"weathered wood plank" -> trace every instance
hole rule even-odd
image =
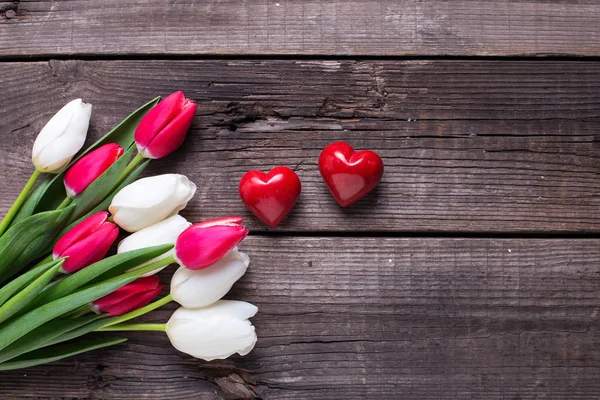
[[[0,374],[0,392],[3,398],[43,397],[215,399],[260,396],[265,399],[429,399],[452,398],[520,399],[549,398],[589,399],[600,397],[597,377],[600,372],[598,306],[597,295],[600,282],[600,240],[583,240],[339,238],[285,238],[249,237],[242,247],[251,257],[251,267],[229,297],[257,303],[261,311],[253,320],[260,338],[256,349],[248,357],[209,363],[199,362],[174,351],[162,334],[135,334],[127,345],[42,367]],[[167,320],[173,308],[156,311],[151,321]],[[227,397],[223,388],[236,394]]]
[[[304,185],[301,200],[288,220],[276,229],[291,231],[340,231],[587,232],[600,232],[600,135],[600,62],[392,61],[247,61],[52,61],[48,63],[7,63],[0,65],[0,72],[4,78],[0,109],[0,170],[2,174],[0,209],[7,210],[31,171],[29,156],[33,139],[46,120],[68,100],[81,96],[95,105],[90,136],[97,137],[150,97],[180,89],[199,102],[198,115],[184,148],[168,159],[152,163],[149,173],[179,172],[190,176],[200,188],[184,214],[194,220],[225,214],[240,214],[248,217],[251,230],[265,230],[265,226],[253,218],[238,199],[237,184],[245,171],[255,168],[266,170],[281,163],[296,169]],[[387,167],[380,189],[350,208],[342,209],[332,199],[318,174],[317,161],[321,148],[336,140],[347,140],[358,148],[370,148],[380,153]]]
[[[119,0],[66,0],[40,1],[19,0],[1,3],[0,56],[57,55],[62,54],[239,54],[372,55],[545,55],[550,54],[600,56],[600,4],[592,0],[524,0],[505,2],[468,0],[454,1],[437,0],[319,1],[314,0],[264,1],[246,1],[138,0],[125,3]]]

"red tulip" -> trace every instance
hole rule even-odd
[[[142,307],[150,303],[162,290],[164,285],[159,284],[159,278],[154,276],[140,278],[93,302],[91,307],[94,312],[98,314],[107,313],[112,317],[124,314]]]
[[[175,258],[180,265],[192,270],[197,270],[205,268],[217,262],[242,241],[248,235],[248,230],[241,226],[242,217],[226,217],[217,219],[206,221],[193,225],[181,233],[178,238],[175,247]]]
[[[116,225],[106,221],[109,214],[106,212],[100,212],[90,216],[78,224],[60,238],[54,247],[53,252],[53,258],[56,259],[64,257],[68,257],[62,266],[62,272],[71,273],[75,272],[102,259],[108,251],[117,238],[119,231]]]
[[[64,183],[68,197],[73,198],[84,190],[95,180],[101,175],[123,154],[124,150],[122,147],[114,143],[109,143],[98,148],[86,155],[73,164],[66,173],[64,179]]]
[[[172,152],[182,144],[191,125],[196,111],[196,104],[191,100],[185,98],[183,92],[179,91],[170,95],[160,102],[145,115],[136,129],[134,138],[139,152],[143,157],[155,159],[164,157]]]

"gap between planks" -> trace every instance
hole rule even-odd
[[[325,238],[399,238],[445,239],[447,238],[462,239],[541,239],[570,239],[574,240],[581,239],[600,239],[600,233],[557,232],[463,232],[459,231],[443,232],[434,231],[430,232],[394,231],[393,232],[387,231],[250,231],[249,236],[253,236],[266,238],[270,237]]]
[[[187,54],[183,53],[161,54],[113,54],[89,53],[55,54],[50,53],[37,55],[0,55],[0,62],[46,62],[54,60],[109,61],[150,61],[154,60],[167,61],[173,61],[230,60],[295,60],[302,61],[306,60],[323,61],[379,61],[469,61],[525,61],[548,62],[564,61],[583,62],[600,62],[600,56],[572,55],[517,55],[497,56],[475,55],[352,55],[333,55],[285,54],[277,55],[256,53],[250,54]]]

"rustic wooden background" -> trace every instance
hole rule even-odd
[[[260,313],[253,319],[260,339],[251,355],[207,363],[179,354],[160,333],[135,333],[125,345],[36,368],[0,374],[0,398],[187,399],[600,399],[600,300],[600,3],[590,0],[466,1],[423,0],[375,1],[108,0],[0,1],[0,135],[0,210],[7,209],[31,171],[30,150],[35,136],[48,118],[67,101],[79,96],[94,104],[91,137],[98,137],[147,99],[180,89],[199,104],[197,116],[185,146],[171,157],[152,163],[149,173],[182,172],[198,183],[198,193],[183,214],[193,220],[233,213],[245,216],[252,233],[241,248],[251,255],[251,268],[228,297],[257,303]],[[346,140],[356,147],[377,150],[387,165],[379,189],[352,207],[341,209],[329,195],[317,172],[319,150],[334,140]],[[262,225],[247,212],[237,196],[238,179],[249,169],[267,170],[276,165],[290,165],[304,182],[301,200],[290,217],[275,230]],[[166,321],[174,307],[155,312],[148,320]]]

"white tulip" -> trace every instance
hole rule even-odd
[[[176,214],[185,207],[190,199],[195,195],[196,185],[183,175],[175,174],[165,174],[138,180],[125,187],[117,193],[113,199],[109,209],[115,223],[128,232],[136,232],[144,228],[148,227]]]
[[[177,214],[155,224],[134,233],[124,239],[119,243],[117,251],[118,254],[148,247],[175,243],[179,234],[192,225],[183,217]],[[166,258],[174,254],[174,248],[164,254],[134,268],[136,269]],[[142,277],[153,275],[167,267],[165,266],[144,274],[143,273]]]
[[[214,264],[206,268],[198,270],[191,270],[181,266],[173,275],[171,281],[171,294],[174,300],[186,308],[193,308],[204,307],[213,303],[222,298],[231,288],[236,281],[243,276],[247,269],[249,264],[249,257],[245,253],[232,250],[224,257]]]
[[[39,134],[34,143],[32,151],[32,161],[37,170],[43,172],[56,173],[60,172],[65,168],[76,153],[81,149],[85,142],[93,105],[82,102],[82,99],[75,99],[68,103],[53,116],[42,129]]]
[[[241,301],[235,301],[221,300],[207,307],[191,309],[180,307],[169,320],[166,326],[166,332],[172,344],[177,350],[207,361],[226,358],[237,352],[241,355],[246,355],[252,350],[257,340],[255,329],[248,319],[254,316],[258,310],[257,306]]]

